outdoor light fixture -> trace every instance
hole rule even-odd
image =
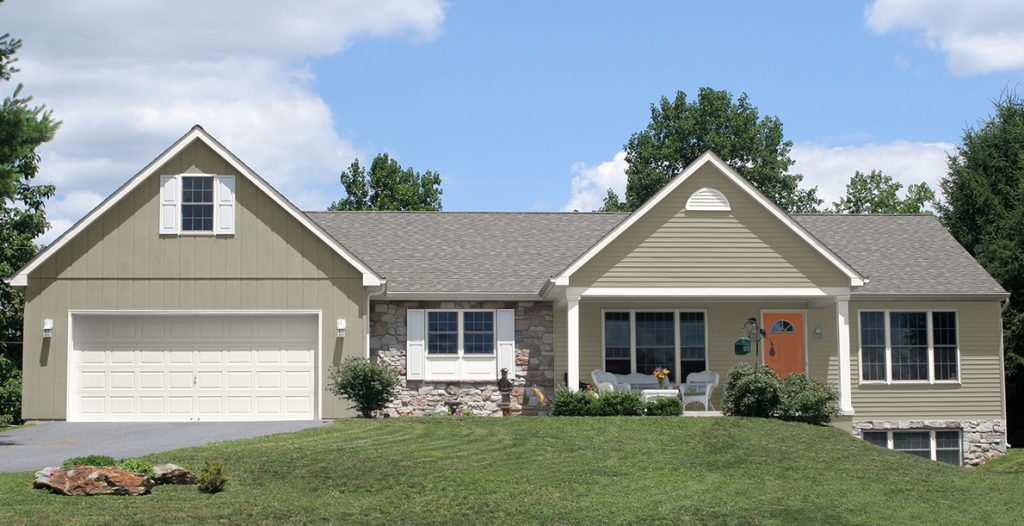
[[[52,336],[52,333],[54,324],[52,319],[45,319],[43,323],[43,337],[48,338]]]
[[[346,319],[337,319],[337,337],[342,338],[340,337],[345,337],[346,333]]]
[[[823,334],[820,325],[816,324],[814,328],[813,335],[815,341],[819,341],[823,339]]]

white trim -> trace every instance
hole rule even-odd
[[[119,202],[168,161],[187,147],[195,140],[201,141],[226,161],[236,170],[267,195],[362,274],[364,286],[373,286],[381,284],[381,277],[328,234],[314,222],[222,145],[200,126],[196,125],[188,132],[79,221],[38,254],[10,278],[8,283],[16,287],[23,287],[28,285],[28,275],[90,225]]]
[[[837,348],[838,358],[838,368],[840,399],[840,411],[846,415],[854,415],[852,399],[851,362],[850,358],[851,352],[851,328],[849,312],[849,296],[837,297],[836,307]]]
[[[580,313],[578,296],[567,296],[567,379],[567,388],[571,391],[578,391],[579,387],[579,323]]]
[[[682,288],[674,287],[658,288],[654,287],[640,288],[593,287],[568,287],[565,293],[587,298],[739,298],[765,297],[780,298],[822,298],[849,294],[849,288],[751,288],[723,288],[719,287],[697,288]]]
[[[894,446],[894,435],[900,433],[921,433],[925,432],[929,433],[930,456],[930,460],[938,462],[937,454],[938,452],[936,432],[954,432],[958,433],[959,455],[959,465],[963,466],[964,455],[963,438],[964,431],[960,428],[915,428],[913,429],[883,430],[879,429],[871,429],[863,430],[861,439],[866,441],[863,436],[863,433],[886,433],[886,448],[894,451],[905,452],[908,450],[897,450]],[[952,450],[949,448],[942,448],[943,451]]]
[[[901,308],[880,309],[871,308],[857,309],[858,349],[858,385],[962,385],[962,367],[961,358],[962,352],[960,338],[960,316],[957,308],[931,308],[927,309]],[[892,348],[890,314],[893,312],[909,313],[914,312],[926,314],[927,339],[927,364],[928,378],[920,380],[893,380],[892,375]],[[863,379],[862,336],[861,313],[882,313],[884,319],[885,341],[885,358],[886,380],[867,380]],[[957,380],[936,380],[934,368],[934,349],[933,316],[934,312],[953,312],[955,317]]]
[[[172,309],[167,310],[155,309],[129,309],[125,310],[103,309],[69,309],[67,313],[67,345],[66,374],[67,382],[65,416],[65,421],[76,421],[71,418],[74,400],[74,382],[73,315],[88,316],[171,316],[250,315],[284,315],[307,316],[315,314],[317,318],[317,348],[315,352],[314,373],[316,377],[316,386],[314,396],[316,398],[314,419],[323,419],[324,368],[323,363],[323,311],[310,309],[282,310],[194,310]]]
[[[716,188],[704,187],[693,192],[686,201],[685,208],[686,211],[731,211],[731,206],[726,196]]]
[[[499,342],[498,333],[498,311],[504,309],[456,308],[431,308],[422,310],[423,314],[423,381],[432,382],[482,382],[495,381],[500,378],[501,358],[498,347]],[[453,312],[457,314],[457,338],[456,353],[452,354],[430,353],[429,348],[429,315],[437,312]],[[492,351],[488,353],[466,353],[464,347],[465,326],[464,315],[468,312],[481,312],[492,313]],[[462,374],[451,377],[443,376],[439,377],[431,373],[430,363],[453,362],[459,362],[456,366],[460,372],[466,373],[462,366],[467,362],[486,362],[494,362],[493,377],[486,378],[469,376]],[[514,342],[515,338],[514,317],[513,313],[512,327],[513,357],[513,369],[509,370],[515,377],[514,362]]]
[[[566,268],[553,278],[557,285],[568,285],[568,278],[599,253],[671,193],[699,169],[709,163],[713,165],[756,201],[764,207],[774,216],[840,270],[849,278],[851,287],[863,286],[867,281],[854,268],[844,261],[813,236],[727,164],[711,151],[707,151],[695,160],[658,192]]]

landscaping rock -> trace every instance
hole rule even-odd
[[[198,478],[195,474],[181,466],[173,464],[161,464],[153,467],[154,475],[153,479],[158,484],[164,485],[173,484],[197,484]]]
[[[148,494],[155,484],[153,480],[147,476],[114,467],[75,466],[74,468],[46,468],[37,472],[34,484],[35,488],[46,488],[56,493],[71,496],[116,495],[128,495],[135,496]]]

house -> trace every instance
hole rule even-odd
[[[390,412],[403,415],[432,411],[455,396],[479,413],[499,414],[496,382],[501,368],[514,372],[513,410],[526,415],[544,412],[538,392],[550,397],[558,385],[579,386],[594,370],[627,373],[668,366],[674,383],[702,369],[722,373],[755,355],[737,356],[733,346],[747,320],[754,317],[767,332],[761,357],[781,374],[803,372],[837,387],[844,415],[837,423],[869,441],[935,459],[974,465],[1006,449],[1001,312],[1008,295],[932,216],[786,215],[710,151],[698,159],[633,214],[575,213],[302,212],[197,125],[14,275],[9,282],[25,291],[24,414],[26,419],[88,421],[191,421],[337,418],[353,414],[346,402],[324,393],[329,368],[348,357],[372,357],[394,365],[403,375],[403,389]]]

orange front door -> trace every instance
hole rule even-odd
[[[804,315],[800,312],[780,312],[764,311],[762,325],[766,333],[763,343],[764,363],[775,371],[781,379],[793,373],[803,373],[805,369],[805,338]]]

